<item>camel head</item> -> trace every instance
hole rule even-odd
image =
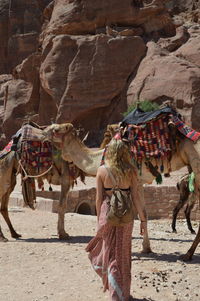
[[[100,146],[101,149],[105,148],[105,147],[111,140],[119,130],[119,124],[110,124],[112,125],[107,125],[106,131],[104,133],[104,138]]]
[[[72,124],[70,123],[65,123],[61,124],[53,124],[47,127],[44,131],[45,140],[48,140],[59,145],[60,144],[62,144],[64,137],[67,135],[77,136],[77,134],[76,130]]]

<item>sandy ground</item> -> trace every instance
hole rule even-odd
[[[82,301],[109,300],[108,293],[103,293],[100,279],[92,269],[85,250],[87,243],[95,234],[96,224],[96,217],[68,213],[65,217],[67,231],[73,237],[70,241],[62,242],[57,239],[57,214],[22,208],[10,208],[11,219],[16,229],[23,237],[19,240],[12,239],[5,224],[1,218],[2,229],[5,235],[10,240],[6,243],[0,243],[0,301]],[[154,253],[147,255],[140,253],[142,240],[139,234],[139,222],[135,221],[135,226],[133,231],[132,248],[132,280],[131,293],[137,301],[147,300],[156,301],[200,301],[199,279],[200,267],[200,245],[197,249],[195,255],[190,263],[184,263],[179,260],[179,256],[187,251],[191,244],[194,237],[189,232],[184,221],[179,220],[177,224],[178,234],[171,234],[170,220],[151,220],[149,224],[149,233]],[[194,223],[196,230],[198,225]]]

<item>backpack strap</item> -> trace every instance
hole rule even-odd
[[[118,188],[117,182],[116,181],[112,173],[109,168],[105,165],[104,165],[111,179],[112,183],[114,187],[112,188]]]

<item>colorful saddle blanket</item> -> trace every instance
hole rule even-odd
[[[181,133],[187,138],[195,142],[196,141],[200,138],[200,132],[198,132],[193,129],[187,125],[180,119],[176,116],[172,116],[172,120],[176,126],[177,128],[180,132]]]
[[[166,159],[171,160],[172,152],[176,150],[176,133],[172,133],[169,127],[169,123],[173,123],[181,134],[195,142],[200,138],[200,133],[194,130],[188,126],[180,119],[181,117],[178,113],[169,108],[164,109],[153,112],[147,113],[137,109],[128,115],[128,117],[123,120],[121,124],[121,131],[115,135],[115,139],[122,139],[128,142],[136,165],[141,172],[142,160],[144,159],[151,173],[155,176],[157,183],[161,184],[162,180],[160,172],[164,172],[164,166],[163,161]],[[105,157],[107,148],[105,148],[102,159],[101,164],[104,164]],[[169,174],[170,170],[170,164],[169,166],[168,171],[164,173]],[[151,159],[155,160],[153,165]]]
[[[41,129],[34,127],[28,124],[24,125],[18,132],[21,134],[22,138],[22,141],[26,140],[31,141],[39,141],[43,140],[44,137],[43,132]]]
[[[165,157],[170,157],[171,153],[171,148],[169,132],[168,123],[168,116],[164,115],[159,118],[150,122],[140,125],[128,125],[127,130],[125,135],[127,139],[130,143],[131,151],[136,161],[141,161],[144,157],[148,159],[152,158],[158,159],[162,159]]]
[[[115,135],[115,139],[122,139],[129,142],[129,145],[134,159],[137,163],[137,164],[140,169],[140,165],[143,158],[149,160],[153,158],[158,159],[170,158],[172,149],[171,146],[169,131],[168,122],[169,120],[168,115],[163,115],[156,119],[151,121],[144,124],[138,125],[132,125],[134,124],[127,125],[123,133],[119,132]],[[101,165],[103,164],[105,159],[106,151],[106,147],[103,154]]]
[[[23,141],[21,145],[21,163],[24,168],[25,169],[27,174],[30,175],[37,176],[47,171],[52,165],[52,145],[51,143],[47,141],[43,142],[39,141]]]
[[[0,150],[0,159],[2,159],[11,151],[12,143],[13,145],[13,140],[11,140],[4,148],[1,152]]]
[[[174,124],[179,132],[187,138],[195,142],[200,138],[200,133],[196,131],[187,125],[181,120],[181,116],[175,111],[169,107],[166,108],[146,113],[139,109],[137,109],[132,112],[122,121],[122,125],[126,127],[125,138],[130,142],[131,148],[134,158],[138,161],[142,160],[144,157],[148,159],[153,158],[158,159],[162,159],[165,157],[169,158],[171,157],[173,138],[171,134],[168,126],[170,121]],[[119,133],[117,137],[119,138],[120,134]]]

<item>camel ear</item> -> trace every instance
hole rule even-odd
[[[67,123],[62,125],[62,129],[64,129],[66,133],[73,130],[74,128],[74,127],[71,123]]]

